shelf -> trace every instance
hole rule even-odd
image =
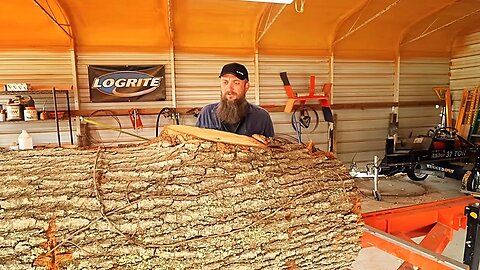
[[[11,95],[13,96],[18,95],[37,94],[52,94],[52,89],[48,90],[40,90],[22,91],[0,91],[0,95]],[[53,91],[60,93],[65,93],[71,91],[69,90],[60,90],[56,89]]]
[[[74,88],[73,87],[72,85],[63,84],[53,85],[30,85],[30,90],[28,91],[5,91],[5,84],[0,84],[0,93],[30,93],[35,92],[37,93],[52,92],[52,90],[59,91],[70,91]]]
[[[27,124],[31,123],[48,122],[52,122],[57,120],[53,118],[49,119],[51,118],[43,120],[36,120],[26,121],[22,120],[8,121],[0,121],[0,125],[4,123],[13,124]],[[67,121],[68,119],[68,117],[64,117],[66,118],[59,118],[58,121]]]
[[[52,95],[52,97],[54,104],[54,118],[50,119],[43,120],[25,121],[17,120],[19,121],[5,121],[2,123],[17,123],[28,124],[34,122],[40,122],[45,121],[54,120],[56,124],[57,137],[58,141],[58,146],[61,147],[61,143],[59,123],[60,119],[58,118],[57,99],[57,93],[65,94],[67,106],[66,117],[69,122],[70,143],[73,144],[73,136],[71,116],[71,110],[70,105],[69,94],[72,89],[72,85],[58,85],[54,86],[40,85],[30,85],[30,91],[4,91],[4,85],[0,83],[0,95],[7,95],[12,96],[23,95],[48,94]]]

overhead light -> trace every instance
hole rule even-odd
[[[243,1],[258,2],[264,2],[273,3],[286,4],[290,4],[295,0],[245,0]]]

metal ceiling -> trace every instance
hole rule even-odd
[[[458,34],[465,31],[478,30],[480,18],[480,1],[474,0],[308,0],[297,0],[289,5],[249,2],[238,0],[81,0],[7,0],[0,2],[0,24],[2,31],[0,38],[0,50],[37,49],[53,51],[74,49],[79,52],[111,51],[118,52],[167,52],[172,50],[179,52],[236,55],[250,55],[256,52],[273,55],[334,56],[338,58],[394,59],[398,56],[430,57],[435,56],[443,57],[450,56],[453,41]],[[301,13],[298,7],[302,1],[305,5]]]

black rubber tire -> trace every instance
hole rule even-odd
[[[476,190],[475,186],[478,185],[477,180],[475,180],[475,177],[479,178],[478,172],[474,170],[475,171],[470,171],[466,172],[461,181],[462,181],[462,189],[466,191],[470,191],[475,192]]]
[[[407,175],[411,180],[416,181],[421,181],[425,180],[428,176],[428,174],[423,174],[415,173],[414,169],[410,169],[406,171]]]

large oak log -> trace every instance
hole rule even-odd
[[[32,263],[38,269],[107,269],[344,269],[350,266],[359,252],[362,227],[359,211],[358,194],[353,181],[340,161],[326,158],[321,152],[311,153],[300,145],[277,141],[274,148],[228,144],[196,138],[177,131],[164,133],[161,139],[137,146],[114,148],[84,149],[55,149],[0,152],[0,269],[32,269]],[[238,135],[237,140],[251,140]],[[193,135],[200,131],[193,128]]]

